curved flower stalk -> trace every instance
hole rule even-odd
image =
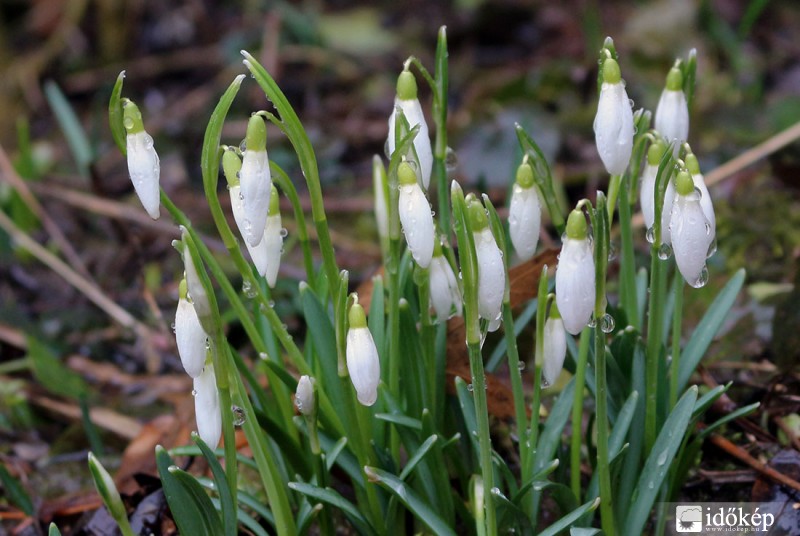
[[[562,318],[565,329],[571,334],[576,335],[589,323],[594,309],[595,301],[595,265],[592,245],[588,238],[586,221],[581,209],[575,209],[570,214],[567,222],[566,237],[563,243],[556,271],[556,303]]]
[[[421,185],[426,191],[429,186],[433,162],[432,148],[427,125],[422,109],[417,96],[417,85],[415,77],[408,69],[407,64],[397,79],[397,94],[393,110],[388,122],[388,157],[395,152],[395,135],[396,113],[397,108],[401,109],[409,127],[413,129],[416,125],[420,127],[413,144],[419,166]]]
[[[633,115],[631,104],[629,100],[617,61],[610,57],[604,60],[602,69],[603,79],[600,93],[597,113],[594,122],[594,130],[596,138],[596,145],[601,159],[609,175],[622,175],[629,164],[632,150],[634,130]]]
[[[670,226],[672,237],[672,245],[677,266],[687,283],[696,288],[704,286],[707,280],[707,272],[705,264],[708,251],[712,241],[711,228],[700,202],[701,198],[695,190],[694,182],[687,171],[680,171],[676,179],[676,196],[672,211]]]
[[[385,167],[379,156],[375,155],[373,158],[373,179],[374,201],[374,208],[378,234],[382,241],[388,240],[389,234],[389,225],[387,203],[387,179]]]
[[[710,233],[712,244],[715,239],[716,223],[715,213],[711,197],[708,189],[705,183],[704,176],[700,171],[699,163],[695,155],[691,152],[686,155],[685,161],[687,169],[691,176],[695,187],[700,196],[700,204],[704,214],[710,226]],[[715,252],[710,250],[709,255]]]
[[[213,450],[218,446],[221,434],[221,415],[219,397],[214,370],[212,363],[208,363],[198,377],[194,378],[194,386],[193,393],[195,400],[196,421],[198,433],[205,443]]]
[[[129,99],[123,99],[123,124],[127,132],[126,139],[127,163],[130,176],[137,195],[146,211],[154,219],[158,219],[160,215],[160,189],[159,185],[160,173],[160,160],[154,147],[153,138],[144,130],[141,113],[137,105]]]
[[[545,386],[550,386],[554,384],[558,378],[561,372],[566,354],[567,346],[566,333],[563,321],[560,315],[556,304],[552,304],[549,317],[545,323],[544,327],[542,372],[543,380]]]
[[[651,243],[655,238],[650,230],[654,227],[655,211],[655,184],[660,160],[664,153],[666,147],[658,140],[649,147],[647,155],[647,161],[641,178],[640,197],[640,202],[647,232],[647,238]],[[675,192],[672,180],[667,183],[661,215],[661,243],[668,245],[672,242],[669,229],[669,225]]]
[[[195,378],[201,374],[205,362],[208,336],[202,326],[192,303],[187,297],[187,283],[184,277],[179,286],[179,300],[175,317],[175,333],[178,351],[184,369],[190,377]]]
[[[460,290],[453,270],[447,259],[443,254],[441,246],[437,239],[434,243],[434,250],[430,268],[430,303],[436,312],[438,322],[462,315],[462,299]]]
[[[660,97],[655,116],[655,130],[669,143],[674,143],[674,150],[676,155],[682,143],[688,139],[689,125],[689,115],[687,99],[683,91],[683,76],[679,67],[673,66],[667,76],[666,85]]]
[[[270,202],[271,184],[271,175],[266,147],[266,138],[267,134],[265,122],[259,114],[253,114],[248,123],[242,166],[239,175],[244,208],[244,217],[242,224],[245,240],[252,246],[257,245],[262,239],[267,217]]]
[[[362,405],[369,406],[373,405],[377,399],[377,388],[380,381],[380,359],[372,335],[367,326],[366,318],[363,308],[357,301],[357,296],[356,301],[351,307],[349,313],[349,328],[346,339],[346,359],[348,372],[357,395],[358,400]]]
[[[409,162],[403,160],[398,167],[399,196],[398,209],[400,220],[409,249],[416,263],[423,268],[429,268],[434,248],[434,225],[430,206],[426,197],[416,178],[416,174]]]
[[[506,280],[505,270],[501,252],[489,226],[488,218],[485,208],[471,193],[467,198],[467,207],[473,233],[478,272],[478,287],[477,292],[479,316],[489,322],[488,331],[495,331],[501,323],[502,304],[505,290]]]
[[[538,242],[541,224],[541,204],[538,192],[534,184],[533,170],[527,162],[527,155],[524,162],[518,168],[511,198],[509,210],[509,232],[512,244],[521,260],[526,261],[534,256]]]

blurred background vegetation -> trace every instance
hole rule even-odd
[[[520,157],[512,124],[519,121],[544,149],[571,202],[591,194],[606,177],[594,147],[592,122],[596,108],[596,55],[605,35],[614,36],[629,94],[636,106],[654,109],[671,63],[696,47],[700,69],[689,139],[705,174],[800,121],[800,6],[795,0],[525,1],[460,0],[445,2],[284,1],[2,0],[0,14],[0,206],[17,226],[68,263],[148,328],[146,342],[112,320],[54,272],[0,233],[0,459],[40,504],[87,488],[84,451],[90,443],[118,452],[143,432],[141,422],[171,413],[191,427],[188,384],[170,373],[181,370],[170,331],[181,265],[170,244],[178,231],[169,221],[149,222],[134,197],[124,161],[113,146],[106,118],[109,93],[118,72],[126,70],[125,94],[139,103],[162,160],[162,185],[201,230],[213,229],[202,195],[198,154],[209,113],[227,84],[243,70],[239,49],[249,49],[270,70],[296,108],[316,147],[340,266],[351,270],[351,282],[365,279],[379,266],[380,252],[372,218],[371,157],[382,153],[397,74],[409,54],[431,67],[438,26],[447,25],[450,56],[450,142],[457,158],[456,177],[468,187],[487,187],[499,206]],[[725,175],[711,190],[717,211],[719,253],[710,261],[711,285],[686,297],[698,312],[686,315],[685,334],[731,271],[742,266],[748,270],[748,290],[706,363],[718,382],[736,380],[743,404],[767,396],[764,430],[778,437],[769,415],[796,415],[798,401],[776,395],[776,385],[797,393],[794,369],[800,355],[800,296],[795,286],[800,248],[800,144],[794,142],[755,164]],[[302,274],[300,255],[289,238],[277,295],[279,311],[293,329],[302,330],[296,310],[296,278]],[[223,142],[239,144],[250,112],[269,106],[256,84],[246,83],[223,134]],[[270,130],[269,153],[304,188],[290,148],[278,130]],[[44,209],[45,219],[9,183],[12,166]],[[90,408],[108,409],[112,417],[87,417]],[[55,239],[45,220],[54,223],[66,238]],[[430,106],[430,91],[421,85],[422,105]],[[643,229],[636,241],[646,256]],[[99,430],[84,432],[91,420]]]

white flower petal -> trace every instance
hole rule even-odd
[[[495,331],[499,325],[497,321],[500,317],[506,282],[502,254],[488,226],[482,230],[474,233],[475,248],[478,267],[478,308],[479,316],[490,322],[489,331]]]
[[[532,258],[535,253],[539,237],[541,222],[541,206],[538,193],[535,187],[523,188],[517,184],[514,184],[509,210],[509,232],[512,243],[519,257],[524,261]]]
[[[556,274],[556,302],[566,330],[573,335],[578,334],[590,321],[594,309],[595,297],[595,268],[592,247],[588,239],[573,239],[567,238],[563,244],[558,263]]]
[[[688,139],[689,123],[689,119],[688,106],[685,94],[682,90],[674,90],[664,89],[660,97],[655,116],[655,129],[665,138],[668,143],[675,142],[674,151],[678,151],[681,144]]]
[[[706,256],[712,240],[709,223],[706,218],[696,193],[692,192],[689,196],[677,195],[673,207],[671,221],[672,246],[678,268],[686,281],[694,287],[703,286],[704,282],[701,283],[701,274],[705,266]]]
[[[271,175],[267,151],[248,151],[244,152],[242,164],[239,176],[244,205],[244,217],[242,224],[245,239],[249,244],[254,246],[261,241],[268,213],[271,191]]]
[[[297,384],[295,399],[295,405],[300,413],[307,416],[312,414],[314,410],[315,400],[313,381],[308,375],[302,375]]]
[[[377,388],[380,381],[380,362],[376,346],[368,327],[349,329],[346,342],[346,357],[348,372],[357,394],[358,401],[363,405],[370,406],[374,404],[377,399]]]
[[[400,186],[398,211],[401,223],[409,249],[414,259],[420,267],[427,268],[430,264],[434,246],[434,230],[433,219],[429,203],[419,184],[414,183]]]
[[[159,185],[160,173],[160,161],[154,146],[152,137],[144,130],[133,134],[127,134],[126,141],[127,160],[129,172],[135,190],[146,212],[154,219],[158,219],[160,215],[160,189]]]
[[[219,398],[213,365],[209,363],[200,375],[194,379],[194,389],[196,421],[199,436],[212,450],[218,446],[221,435],[221,416]]]
[[[608,173],[612,175],[621,175],[628,166],[631,155],[633,139],[633,114],[623,81],[614,84],[606,83],[602,84],[594,127],[598,152]]]
[[[711,238],[714,240],[716,228],[716,222],[715,213],[711,197],[708,189],[705,183],[703,174],[693,174],[692,177],[695,188],[697,188],[700,194],[700,202],[703,212],[711,227]]]
[[[670,223],[672,215],[672,209],[675,197],[675,188],[673,180],[669,180],[665,193],[664,201],[662,211],[661,225],[662,237],[662,243],[667,245],[671,244],[672,240],[670,228]]]
[[[544,349],[544,362],[542,368],[542,374],[544,382],[548,385],[553,385],[558,378],[561,372],[566,354],[567,346],[566,333],[564,324],[561,318],[548,318],[544,326],[543,351]]]
[[[187,299],[179,299],[175,320],[175,333],[178,351],[183,366],[188,375],[194,378],[201,374],[205,362],[206,354],[207,334],[203,329],[198,318],[193,305]]]
[[[446,258],[442,255],[432,258],[430,269],[430,300],[439,321],[446,320],[453,316],[460,316],[462,308],[462,301],[459,289],[453,270]]]
[[[427,190],[429,186],[432,168],[433,159],[432,148],[427,124],[420,104],[418,99],[403,100],[396,97],[395,102],[395,106],[389,119],[389,127],[388,144],[389,156],[393,155],[395,148],[395,108],[401,107],[410,129],[419,124],[420,128],[414,140],[413,145],[419,161],[422,186]]]
[[[259,246],[263,246],[265,259],[264,275],[270,288],[274,288],[275,286],[280,265],[281,257],[283,246],[283,234],[282,221],[279,213],[271,216],[268,216],[262,242]]]
[[[655,182],[658,169],[657,165],[646,164],[641,177],[640,192],[640,203],[645,223],[645,228],[649,229],[653,227],[655,218],[654,201]]]

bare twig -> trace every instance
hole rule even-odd
[[[751,467],[763,475],[783,485],[798,491],[800,491],[800,482],[797,481],[783,474],[761,462],[752,456],[742,448],[723,437],[717,434],[712,434],[709,439],[714,444],[732,456]]]

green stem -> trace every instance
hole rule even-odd
[[[416,277],[418,285],[419,305],[421,319],[421,337],[423,360],[426,371],[435,371],[435,327],[430,312],[430,269],[417,267],[418,273]],[[426,374],[427,382],[422,382],[423,392],[423,402],[422,406],[432,411],[435,410],[436,374]]]
[[[618,196],[619,196],[622,178],[622,175],[612,175],[610,178],[608,190],[608,201],[606,206],[608,214],[608,219],[609,223],[613,222],[613,218]]]
[[[673,307],[672,328],[672,355],[670,367],[670,409],[674,407],[678,400],[680,351],[682,319],[682,308],[684,284],[683,278],[679,271],[675,269],[673,286],[675,291]]]
[[[665,281],[666,277],[665,262],[660,260],[658,256],[658,245],[660,241],[660,236],[651,247],[651,274],[649,287],[650,291],[650,299],[648,311],[647,345],[646,350],[645,373],[645,387],[646,391],[645,404],[645,427],[644,434],[645,442],[644,457],[650,452],[654,445],[658,429],[657,408],[659,381],[658,375],[663,335],[663,320],[665,296]]]
[[[387,268],[388,274],[388,315],[389,331],[388,362],[389,366],[388,377],[388,386],[390,394],[398,400],[402,400],[400,390],[399,376],[401,359],[400,350],[400,301],[401,297],[400,288],[399,260],[400,252],[400,240],[396,237],[390,237],[390,256]],[[396,462],[400,460],[400,444],[398,432],[394,426],[390,426],[389,431],[391,452]]]
[[[315,278],[313,260],[308,233],[305,220],[305,216],[295,187],[288,175],[278,166],[270,161],[271,170],[273,178],[280,188],[288,198],[292,206],[295,218],[299,240],[303,251],[304,266],[308,283],[313,291],[315,288]]]
[[[212,357],[214,364],[214,368],[220,400],[220,408],[222,419],[222,426],[224,445],[225,471],[226,477],[235,505],[238,487],[237,480],[238,475],[235,440],[235,431],[233,421],[233,410],[229,382],[231,374],[237,374],[235,367],[230,367],[227,354],[221,349],[225,348],[226,343],[222,329],[222,323],[217,311],[214,311],[214,324],[217,328],[211,343]]]
[[[507,349],[507,355],[515,412],[517,434],[519,443],[519,454],[522,467],[527,467],[528,449],[526,445],[529,424],[525,408],[525,402],[518,348],[514,330],[513,317],[510,302],[504,301],[502,310],[504,331]]]
[[[548,265],[542,267],[539,282],[537,296],[537,307],[535,336],[533,392],[532,398],[530,428],[526,440],[528,466],[524,466],[524,474],[528,475],[537,470],[533,465],[538,444],[541,400],[542,368],[544,361],[544,331],[547,315],[548,293]],[[531,517],[532,523],[535,527],[538,520],[538,507],[540,495],[536,493],[529,493],[527,502],[525,504],[526,513]]]
[[[446,165],[448,138],[447,133],[448,98],[448,59],[446,27],[442,26],[439,31],[436,50],[435,93],[434,117],[436,129],[434,152],[434,171],[437,183],[437,190],[439,210],[439,225],[440,233],[447,236],[449,241],[451,229],[451,219],[447,180],[447,169]]]
[[[32,365],[32,360],[28,357],[24,357],[5,362],[5,363],[0,364],[0,374],[9,374],[11,373],[29,369]]]
[[[479,442],[479,456],[484,489],[487,535],[492,536],[497,535],[497,525],[494,501],[490,490],[494,487],[491,451],[491,441],[488,417],[488,412],[486,390],[486,383],[480,346],[480,341],[469,341],[468,348],[472,380],[473,392],[477,424],[477,430]]]
[[[629,200],[629,183],[630,179],[627,174],[623,180],[619,196],[619,221],[621,237],[620,274],[620,301],[627,318],[627,324],[633,326],[640,331],[636,289],[635,258],[633,243],[631,220],[631,206]]]
[[[581,432],[582,428],[583,418],[584,389],[589,347],[591,340],[591,330],[585,327],[580,335],[575,378],[575,391],[572,410],[572,432],[570,449],[571,487],[575,497],[580,503],[581,497],[581,477],[580,464],[582,440],[584,436]]]

